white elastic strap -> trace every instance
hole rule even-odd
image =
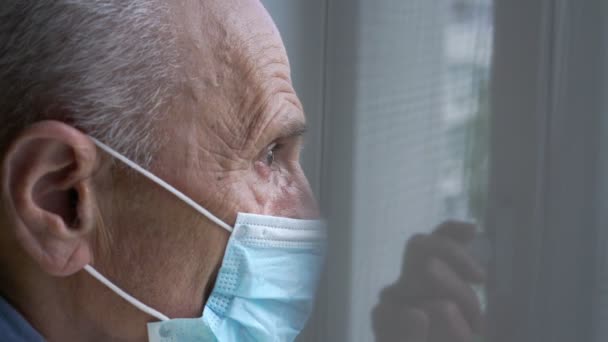
[[[158,319],[162,321],[166,321],[170,320],[168,317],[156,310],[144,304],[115,285],[89,265],[86,265],[84,269],[92,276],[98,280],[107,287],[118,295],[137,308],[143,312]]]
[[[153,174],[122,155],[103,143],[92,137],[90,138],[95,142],[97,146],[112,156],[157,184],[173,194],[174,195],[210,220],[229,232],[233,232],[233,228],[191,199],[183,193],[161,179]]]

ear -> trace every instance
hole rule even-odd
[[[2,167],[2,195],[7,208],[8,225],[27,254],[46,272],[54,276],[68,276],[80,270],[91,261],[92,253],[90,241],[95,224],[95,203],[91,179],[97,167],[97,153],[96,146],[85,134],[63,123],[55,121],[43,121],[30,126],[13,141],[5,154]]]

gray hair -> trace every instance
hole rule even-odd
[[[6,145],[19,130],[37,121],[47,119],[61,120],[95,137],[142,164],[147,165],[159,140],[155,133],[155,123],[167,108],[177,90],[178,66],[177,38],[170,17],[169,2],[162,0],[1,0],[0,5],[0,146]]]

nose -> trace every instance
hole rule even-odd
[[[302,178],[302,182],[300,198],[300,208],[302,208],[301,212],[299,215],[301,219],[319,219],[321,215],[320,210],[318,203],[307,178],[303,174]]]

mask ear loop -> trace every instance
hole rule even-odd
[[[117,159],[163,188],[168,191],[200,213],[210,220],[231,233],[232,233],[233,229],[232,227],[221,220],[180,191],[161,179],[111,148],[93,137],[90,137],[98,147]]]
[[[86,265],[84,268],[86,272],[87,272],[119,296],[143,312],[162,321],[166,321],[170,320],[170,318],[156,310],[144,304],[115,285],[110,281],[98,272],[90,265]]]
[[[184,194],[172,186],[153,174],[98,140],[92,137],[90,137],[97,146],[104,151],[144,176],[171,193],[213,222],[231,233],[234,229]],[[162,321],[168,321],[170,318],[156,310],[146,305],[121,289],[97,271],[91,265],[86,265],[83,269],[119,296],[143,312]]]

